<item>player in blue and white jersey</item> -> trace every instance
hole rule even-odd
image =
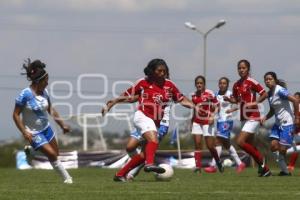
[[[219,80],[218,87],[219,85],[219,90],[216,94],[217,99],[219,103],[219,111],[216,116],[217,118],[217,122],[216,145],[216,149],[219,156],[220,156],[222,151],[222,147],[223,147],[227,150],[228,150],[231,156],[234,160],[236,164],[236,168],[237,174],[241,172],[245,169],[246,165],[240,159],[234,147],[234,146],[231,145],[230,140],[231,133],[233,126],[233,118],[232,113],[239,109],[238,108],[229,102],[224,100],[224,96],[228,97],[232,96],[232,91],[228,90],[229,84],[229,79],[226,77],[221,77]],[[217,171],[216,164],[215,160],[213,158],[212,161],[209,167],[205,168],[204,170],[209,173],[213,173]]]
[[[280,170],[279,176],[287,176],[291,175],[287,168],[286,159],[286,150],[292,146],[293,137],[293,133],[295,126],[299,128],[299,102],[292,94],[291,96],[285,86],[285,83],[277,79],[277,76],[275,72],[267,72],[264,76],[265,85],[269,88],[268,95],[268,101],[270,106],[270,110],[266,116],[261,119],[262,123],[270,118],[274,115],[275,117],[275,123],[273,127],[270,135],[271,143],[271,151],[272,151],[276,161],[277,161],[281,171]],[[292,101],[294,109],[291,108],[290,102]]]
[[[72,178],[57,158],[59,153],[58,146],[55,138],[55,134],[51,128],[48,118],[48,114],[52,115],[57,124],[61,127],[64,133],[69,132],[70,128],[61,120],[58,113],[51,105],[50,99],[46,88],[48,84],[48,74],[45,69],[46,65],[39,60],[31,62],[29,58],[27,62],[22,66],[26,71],[27,79],[32,82],[30,86],[22,90],[16,99],[13,114],[14,121],[17,127],[25,138],[35,150],[39,150],[47,156],[54,169],[62,176],[64,183],[68,184],[72,184]]]

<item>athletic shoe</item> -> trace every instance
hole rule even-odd
[[[125,177],[121,176],[119,176],[115,175],[113,179],[115,182],[126,182],[127,181]]]
[[[259,175],[259,177],[267,177],[272,175],[272,174],[269,168],[265,166],[262,171]]]
[[[216,163],[216,164],[220,173],[223,173],[224,171],[224,167],[221,161],[217,162]]]
[[[241,164],[236,167],[236,172],[239,173],[240,173],[245,170],[246,166],[247,165],[243,162],[241,162]]]
[[[155,172],[159,174],[161,174],[165,172],[165,169],[161,167],[154,165],[145,165],[144,170],[146,172]]]
[[[135,177],[135,176],[131,174],[127,174],[126,179],[128,181],[133,181]]]
[[[288,165],[287,167],[289,171],[289,172],[293,172],[295,167],[291,165]]]
[[[287,173],[283,171],[279,171],[281,172],[277,175],[280,176],[291,176],[293,174],[289,173],[291,172]]]
[[[64,180],[64,184],[73,184],[72,177],[68,178]]]
[[[216,173],[217,172],[217,168],[213,166],[209,166],[209,167],[204,168],[204,171],[207,173]]]

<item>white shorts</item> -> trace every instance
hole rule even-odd
[[[149,131],[153,131],[157,132],[157,128],[153,120],[145,115],[144,113],[138,110],[138,111],[135,112],[133,121],[134,123],[135,128],[142,134]]]
[[[193,122],[192,126],[192,130],[191,134],[199,135],[208,136],[214,136],[214,126],[212,125],[201,125],[197,123]]]
[[[242,132],[253,133],[253,134],[257,133],[260,123],[259,121],[253,120],[245,120],[241,122],[242,130],[241,130]]]

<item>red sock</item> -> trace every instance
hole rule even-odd
[[[213,157],[217,163],[218,161],[219,163],[220,159],[217,152],[215,148],[211,149],[210,148],[210,152]]]
[[[136,154],[138,155],[133,156],[130,161],[123,166],[116,174],[116,176],[121,176],[123,177],[131,170],[142,163],[145,162],[145,158],[143,158],[140,154]]]
[[[292,154],[290,158],[289,166],[293,166],[294,167],[298,157],[298,153],[296,152],[292,153]]]
[[[147,142],[145,149],[146,156],[145,154],[146,159],[146,163],[144,164],[149,165],[150,165],[154,164],[154,160],[156,151],[158,147],[158,143],[153,142],[151,141],[152,142]]]
[[[258,163],[256,164],[262,165],[263,163],[263,157],[257,149],[250,144],[248,143],[243,143],[245,144],[240,147],[244,150],[253,157],[253,159]]]
[[[201,163],[201,158],[202,154],[201,156],[201,151],[195,151],[194,154],[196,168],[201,168],[202,164]]]

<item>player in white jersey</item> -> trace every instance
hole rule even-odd
[[[270,135],[271,143],[271,151],[272,151],[276,161],[277,161],[281,171],[280,170],[279,176],[289,176],[291,175],[287,168],[286,160],[286,150],[292,146],[294,126],[294,123],[298,128],[300,123],[299,118],[299,101],[292,95],[290,95],[283,82],[278,80],[275,72],[267,72],[264,76],[264,80],[266,85],[269,89],[268,94],[268,99],[270,107],[270,110],[266,116],[261,119],[262,124],[266,120],[270,118],[274,115],[275,117],[275,123],[273,127]],[[292,102],[294,109],[294,113],[291,107],[290,102]]]
[[[224,101],[224,96],[228,96],[228,97],[232,96],[232,91],[228,90],[229,84],[229,79],[226,77],[221,77],[219,80],[218,87],[219,85],[219,90],[216,94],[217,99],[219,103],[219,111],[216,116],[217,116],[217,122],[216,145],[216,149],[219,156],[220,157],[222,151],[222,147],[229,151],[230,155],[234,160],[236,164],[236,169],[237,173],[241,172],[245,169],[246,165],[240,159],[235,149],[231,144],[230,141],[231,137],[230,137],[233,126],[233,120],[232,113],[239,109],[228,101]],[[216,172],[217,171],[216,164],[215,160],[213,158],[210,166],[205,168],[205,172],[212,173]]]
[[[65,125],[60,118],[58,113],[51,105],[49,95],[46,89],[48,82],[48,74],[45,69],[46,65],[39,60],[32,62],[28,58],[28,62],[23,65],[23,67],[26,71],[27,79],[32,82],[30,86],[24,89],[19,95],[16,100],[13,116],[14,121],[17,127],[25,138],[35,150],[39,150],[47,156],[54,169],[62,176],[64,183],[69,184],[73,184],[72,178],[65,169],[57,157],[59,153],[58,146],[55,138],[55,134],[49,125],[48,114],[52,115],[57,124],[63,129],[64,133],[69,132],[70,130],[69,126]]]

